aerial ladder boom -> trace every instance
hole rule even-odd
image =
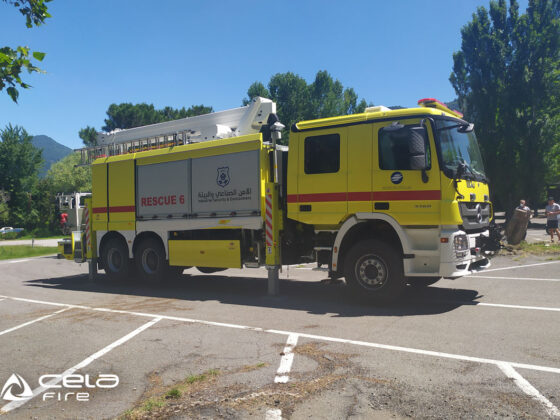
[[[268,98],[255,97],[247,106],[191,117],[123,130],[117,129],[109,133],[101,132],[97,134],[97,145],[80,149],[82,157],[82,164],[88,164],[97,158],[178,145],[201,142],[250,134],[259,132],[263,125],[267,124],[269,114],[276,114],[276,104]]]

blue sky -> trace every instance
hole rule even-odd
[[[452,53],[460,48],[460,28],[469,21],[478,5],[488,6],[488,0],[390,0],[349,1],[309,0],[268,2],[264,1],[96,0],[55,0],[48,4],[52,17],[40,28],[26,29],[23,18],[16,9],[0,1],[0,45],[29,45],[33,51],[46,51],[47,55],[41,66],[47,74],[25,76],[34,88],[20,91],[19,104],[15,105],[4,92],[0,92],[0,128],[9,123],[23,125],[32,135],[45,134],[72,148],[80,148],[79,129],[91,124],[99,131],[110,103],[131,102],[147,102],[159,107],[169,106],[178,107],[203,104],[222,110],[239,106],[250,84],[257,80],[266,84],[273,73],[293,71],[311,82],[318,70],[327,70],[345,86],[353,87],[360,97],[376,104],[414,106],[419,98],[433,97],[446,101],[453,99],[455,94],[448,80],[452,66]],[[524,11],[528,0],[520,0],[520,10]]]

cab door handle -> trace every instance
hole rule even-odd
[[[310,212],[312,210],[312,206],[310,205],[300,205],[299,208],[301,212]]]

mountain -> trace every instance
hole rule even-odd
[[[44,135],[37,135],[32,138],[32,144],[37,148],[43,151],[42,155],[45,162],[44,165],[38,173],[41,178],[45,176],[51,165],[68,155],[72,153],[72,149],[57,142],[48,136]]]

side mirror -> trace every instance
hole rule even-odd
[[[472,123],[468,123],[468,124],[460,126],[457,130],[458,132],[463,133],[468,133],[473,131],[474,129],[474,124]]]
[[[408,143],[409,149],[409,161],[411,170],[421,170],[423,171],[427,169],[426,148],[426,129],[423,127],[414,127],[409,129]]]
[[[390,132],[394,133],[405,129],[405,126],[395,121],[390,125],[383,128],[383,131]]]

